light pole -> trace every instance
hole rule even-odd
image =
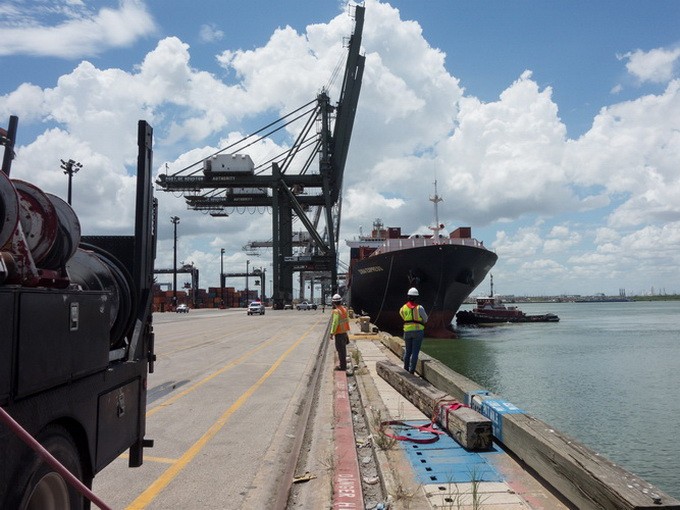
[[[261,278],[261,300],[264,304],[266,301],[266,284],[265,286],[266,278],[266,268],[263,267],[261,271],[262,271]]]
[[[174,234],[173,257],[173,305],[176,306],[177,304],[177,226],[180,222],[180,218],[176,216],[172,216],[171,221],[174,226]]]
[[[246,271],[246,306],[248,306],[249,296],[249,286],[248,282],[249,268],[249,260],[247,260]]]
[[[220,290],[221,306],[224,307],[224,280],[223,261],[223,257],[225,253],[225,249],[223,247],[221,250],[221,255],[220,276]]]
[[[72,203],[72,176],[76,173],[82,168],[82,164],[71,159],[66,161],[60,160],[62,164],[60,168],[64,169],[64,174],[68,175],[68,190],[67,201],[70,206]]]

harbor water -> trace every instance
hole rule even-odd
[[[452,340],[426,339],[422,350],[482,386],[646,480],[673,497],[680,498],[680,301],[661,302],[561,303],[535,303],[518,305],[526,314],[555,313],[560,317],[560,323],[535,323],[509,324],[490,327],[456,327],[459,338]]]

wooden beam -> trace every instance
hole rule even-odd
[[[407,372],[389,361],[378,361],[376,365],[377,373],[426,415],[435,419],[443,429],[448,431],[455,440],[464,447],[471,450],[484,450],[490,448],[492,444],[492,430],[491,421],[469,407],[464,405],[444,392],[437,389],[426,381]]]

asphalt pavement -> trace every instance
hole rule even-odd
[[[267,310],[265,315],[247,315],[245,310],[192,310],[189,314],[161,313],[154,314],[157,360],[155,373],[150,375],[148,381],[147,438],[154,440],[154,447],[145,451],[143,467],[130,469],[124,454],[95,477],[93,490],[114,509],[211,509],[270,508],[278,493],[300,430],[306,426],[300,422],[300,411],[310,391],[309,385],[325,338],[329,315],[320,311]]]

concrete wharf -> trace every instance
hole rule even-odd
[[[332,369],[338,363],[328,333],[330,313],[326,311],[267,310],[265,316],[247,316],[245,310],[193,310],[188,314],[154,314],[158,359],[156,373],[150,376],[147,436],[155,441],[141,468],[128,469],[123,455],[96,477],[93,490],[113,508],[196,509],[278,508],[307,509],[340,508],[550,510],[578,508],[680,508],[680,503],[554,430],[524,413],[516,413],[496,396],[482,393],[476,385],[422,353],[415,377],[398,368],[401,340],[385,334],[363,332],[358,321],[351,321],[349,356],[352,368],[346,373]],[[424,397],[397,391],[394,385],[443,393],[463,403],[469,393],[472,407],[485,398],[499,410],[495,420],[502,425],[503,445],[495,438],[492,446],[480,452],[464,449],[449,436],[438,436],[436,442],[395,441],[381,432],[380,423],[396,420],[412,425],[428,425],[432,416],[412,403]],[[426,430],[393,426],[381,430],[427,441],[433,434]],[[383,377],[392,371],[390,383]]]
[[[393,489],[387,489],[388,494],[410,494],[412,501],[397,502],[392,508],[439,508],[482,509],[623,509],[680,508],[680,502],[644,480],[607,460],[599,454],[489,392],[425,354],[420,355],[417,370],[419,377],[408,374],[401,367],[400,359],[403,352],[403,340],[386,334],[364,335],[354,333],[353,338],[367,368],[367,376],[354,374],[357,379],[366,378],[359,386],[365,388],[375,385],[375,391],[363,390],[368,394],[380,395],[369,404],[376,407],[376,400],[383,400],[385,407],[385,419],[428,423],[432,417],[411,405],[429,392],[446,394],[448,399],[468,404],[489,416],[493,425],[493,446],[487,450],[475,452],[463,448],[448,436],[443,441],[423,446],[406,442],[391,451],[378,453],[386,459],[378,464],[388,467],[382,477]],[[408,379],[418,379],[411,384],[409,389]],[[483,410],[479,404],[486,400]]]

